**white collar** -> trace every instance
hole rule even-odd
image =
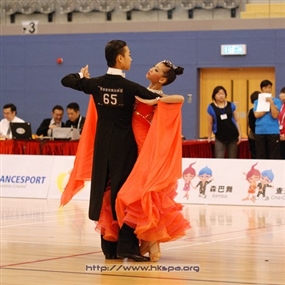
[[[120,69],[113,68],[109,67],[107,71],[107,74],[115,75],[119,75],[125,78],[125,73]]]
[[[50,122],[50,125],[55,125],[59,127],[61,126],[61,121],[60,123],[56,123],[54,120],[54,118],[52,118]]]

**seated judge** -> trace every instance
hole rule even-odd
[[[53,107],[51,115],[52,115],[52,118],[48,118],[44,119],[38,128],[36,132],[37,135],[40,136],[47,136],[51,137],[52,135],[52,129],[55,128],[60,127],[64,127],[64,123],[62,121],[64,110],[62,106],[58,105],[57,105]]]
[[[79,105],[75,102],[73,102],[67,105],[67,113],[69,120],[66,121],[65,126],[66,127],[71,127],[79,129],[80,133],[81,133],[85,121],[85,117],[81,116],[80,111]]]
[[[3,107],[3,113],[4,119],[1,120],[0,125],[0,138],[5,139],[12,139],[12,134],[10,126],[10,122],[26,122],[15,115],[17,115],[17,109],[15,105],[11,103],[7,104],[6,103]]]

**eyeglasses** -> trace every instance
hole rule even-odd
[[[173,63],[168,60],[163,60],[162,62],[168,67],[172,69],[176,69],[177,68]]]

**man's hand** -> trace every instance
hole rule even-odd
[[[274,104],[272,97],[267,97],[266,96],[265,101],[271,103],[269,104]]]
[[[54,125],[49,125],[49,129],[57,128],[57,125],[53,124]]]
[[[88,65],[84,66],[86,67],[81,68],[80,72],[82,73],[83,77],[88,78],[90,78],[90,74],[88,69]]]

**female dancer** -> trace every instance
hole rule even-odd
[[[135,229],[135,233],[141,242],[140,250],[142,255],[149,252],[150,261],[158,261],[161,255],[159,245],[160,242],[164,242],[176,239],[185,235],[185,230],[189,228],[189,223],[183,216],[181,212],[182,206],[173,200],[176,195],[177,181],[181,176],[181,106],[184,99],[181,95],[175,95],[164,97],[162,91],[162,86],[169,84],[176,78],[176,75],[182,74],[183,68],[174,66],[170,61],[162,61],[156,65],[147,73],[147,77],[150,81],[149,89],[162,95],[163,97],[159,100],[155,112],[152,106],[147,106],[146,104],[156,104],[155,100],[148,100],[138,99],[133,117],[133,128],[140,153],[137,161],[131,173],[123,186],[119,191],[116,202],[116,210],[118,221],[120,228],[124,223]],[[177,104],[165,104],[162,102],[171,103],[179,103]]]

